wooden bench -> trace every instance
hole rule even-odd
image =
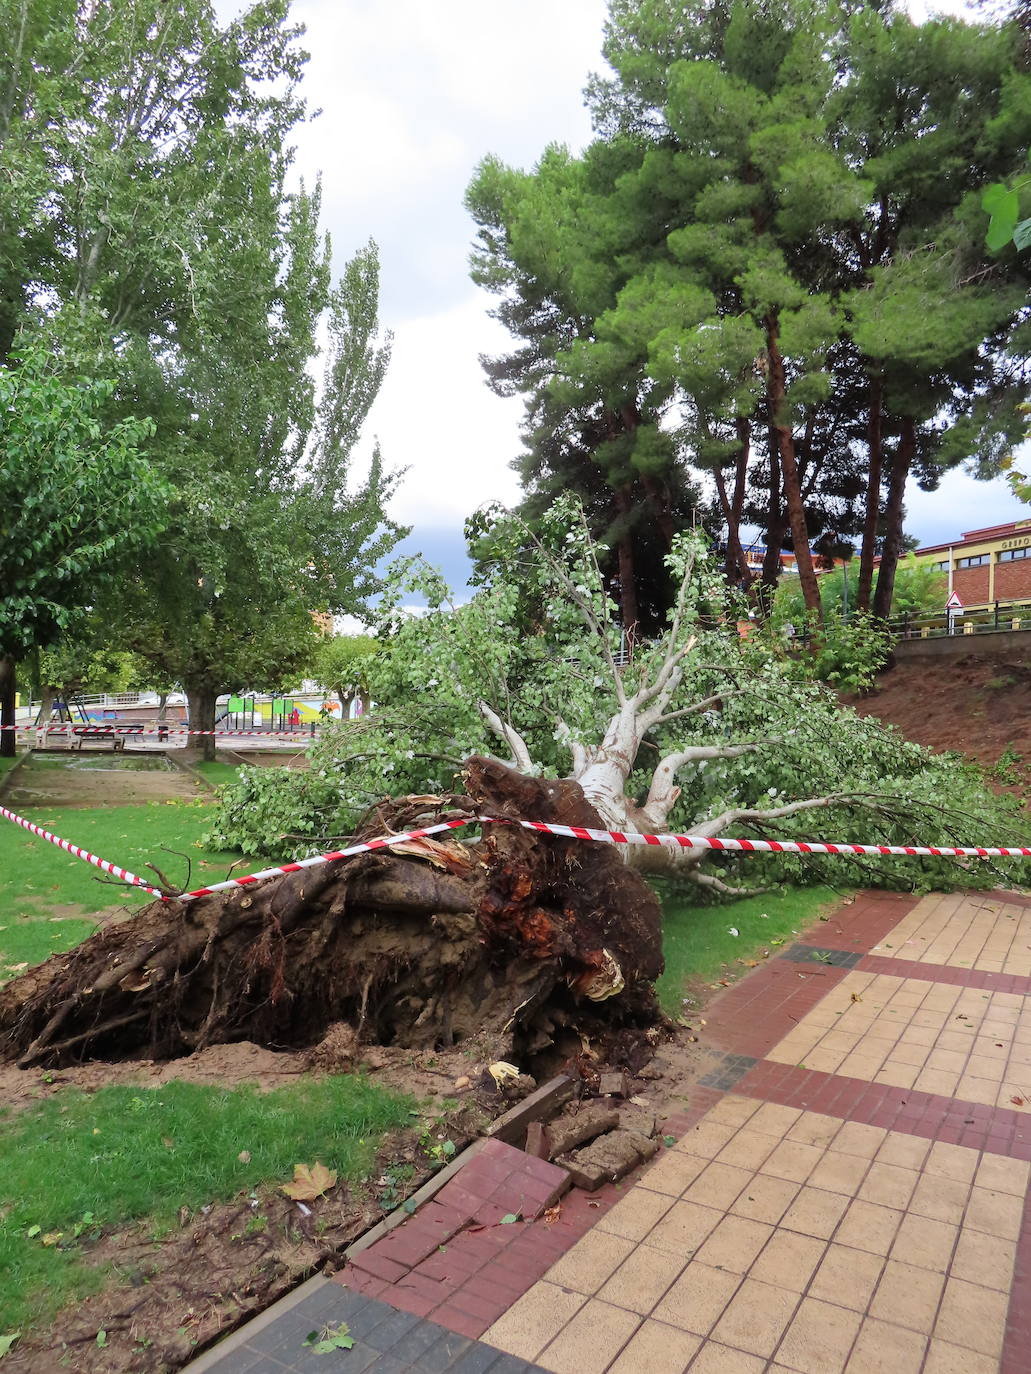
[[[100,724],[98,725],[72,725],[70,747],[81,749],[86,740],[98,740],[111,742],[115,751],[124,750],[126,738],[133,735],[143,735],[144,724]]]

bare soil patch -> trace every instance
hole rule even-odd
[[[83,753],[69,750],[65,753],[30,754],[20,765],[13,776],[5,798],[11,808],[25,807],[46,808],[55,806],[85,808],[111,807],[143,803],[206,798],[211,794],[202,781],[178,768],[134,770],[119,763],[128,756],[120,752],[103,755],[96,751]],[[155,758],[152,753],[141,758]]]
[[[876,717],[895,726],[909,739],[940,752],[957,751],[987,768],[993,768],[1006,753],[1021,755],[997,782],[999,788],[1025,797],[1031,790],[1031,666],[971,654],[955,660],[931,659],[921,663],[903,662],[879,676],[875,689],[866,696],[844,698],[860,715]]]

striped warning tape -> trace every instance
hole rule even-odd
[[[342,849],[266,869],[183,893],[174,899],[188,901],[217,892],[249,886],[268,878],[298,871],[348,857],[385,848],[471,824],[505,824],[566,838],[606,843],[655,845],[687,850],[705,848],[723,852],[897,856],[920,857],[1031,857],[1030,847],[912,846],[874,845],[840,842],[755,840],[670,834],[660,835],[615,831],[498,817],[481,816],[458,818],[398,834],[383,836]],[[58,837],[1,806],[0,815],[119,878],[167,900],[173,900],[134,875]]]
[[[0,805],[0,815],[30,832],[52,843],[73,855],[99,868],[117,878],[159,897],[163,898],[165,894],[150,885],[133,873],[109,862],[33,823]]]
[[[139,724],[94,722],[80,724],[42,725],[2,725],[0,730],[24,732],[45,732],[48,736],[72,734],[88,738],[92,736],[101,737],[113,734],[136,735],[145,734],[165,736],[179,735],[196,736],[250,736],[268,738],[311,738],[311,724],[304,728],[299,727],[288,730],[198,730],[152,723],[141,729]]]

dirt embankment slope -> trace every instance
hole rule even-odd
[[[999,785],[1022,796],[1031,796],[1031,666],[968,654],[954,660],[935,659],[897,665],[880,676],[875,690],[869,696],[845,698],[861,715],[876,717],[897,727],[907,738],[940,751],[952,750],[965,754],[992,772]]]

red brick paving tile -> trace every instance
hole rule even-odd
[[[378,1246],[374,1245],[351,1260],[348,1267],[366,1272],[389,1283],[395,1283],[400,1279],[406,1277],[409,1272],[408,1268],[378,1253]]]
[[[856,966],[857,970],[867,972],[1002,992],[1031,993],[1031,978],[1018,975],[1002,974],[987,970],[980,970],[921,962],[893,957],[870,954],[861,958]]]
[[[418,1317],[427,1317],[438,1304],[434,1299],[426,1297],[411,1290],[397,1286],[392,1286],[381,1295],[381,1300],[393,1307],[410,1313]]]
[[[443,1303],[432,1312],[432,1320],[463,1336],[473,1339],[478,1339],[492,1322],[494,1318],[486,1321],[471,1315],[450,1303]]]
[[[334,1281],[353,1291],[372,1298],[377,1297],[390,1286],[383,1281],[356,1269],[352,1265],[348,1267],[333,1276]]]

